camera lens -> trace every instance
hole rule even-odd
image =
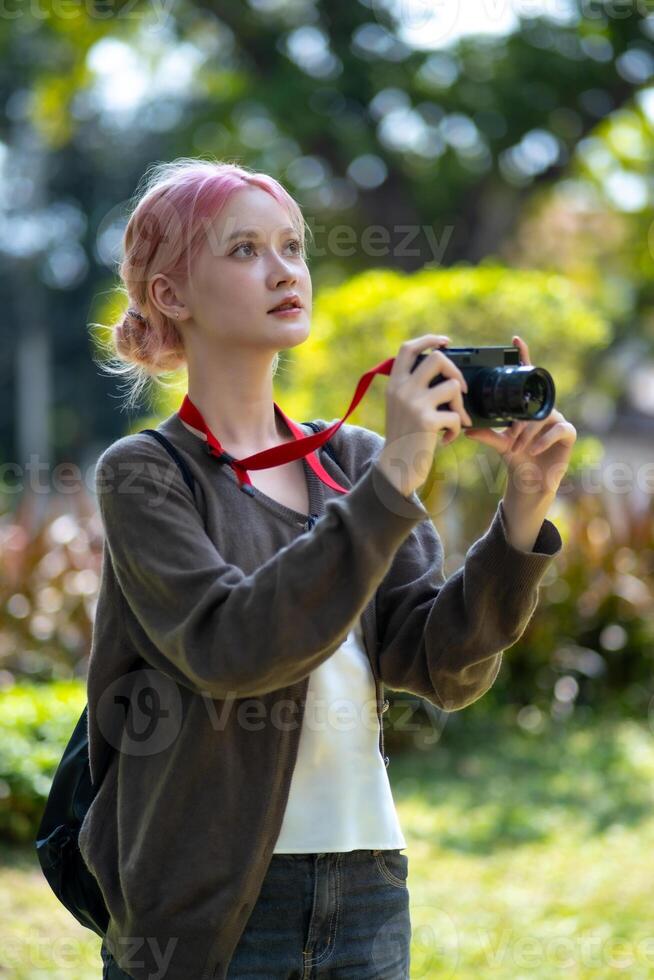
[[[482,414],[490,418],[500,418],[537,420],[547,417],[552,410],[555,399],[555,388],[553,380],[548,371],[544,368],[523,365],[519,366],[506,366],[479,371],[474,380],[475,392]]]
[[[539,417],[537,413],[542,409],[542,406],[547,404],[548,396],[548,390],[545,378],[535,373],[533,373],[526,378],[523,390],[523,397],[525,405],[525,410],[531,418]],[[549,414],[548,410],[545,414]]]

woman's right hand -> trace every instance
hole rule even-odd
[[[448,430],[442,441],[445,446],[459,435],[462,423],[472,427],[472,421],[464,408],[462,391],[467,391],[467,384],[459,368],[440,349],[428,354],[412,372],[411,369],[419,353],[431,347],[445,348],[450,340],[447,336],[429,334],[404,342],[395,358],[386,389],[386,441],[377,462],[389,480],[404,496],[409,497],[426,479],[431,466],[440,431]],[[446,379],[430,388],[428,383],[439,374]],[[448,402],[453,410],[438,410],[438,406]]]

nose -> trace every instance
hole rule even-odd
[[[269,281],[272,288],[275,288],[281,282],[297,282],[298,274],[290,259],[286,260],[284,256],[274,254],[271,260],[271,268],[269,274]]]

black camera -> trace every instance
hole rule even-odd
[[[468,385],[468,392],[462,392],[464,408],[471,418],[474,428],[492,428],[510,425],[513,420],[539,420],[547,417],[553,409],[555,400],[555,386],[551,375],[545,368],[520,364],[520,350],[515,346],[489,346],[485,347],[439,347],[441,351],[457,365]],[[439,373],[428,384],[432,387],[447,379]],[[427,355],[422,353],[417,356],[411,373]],[[451,410],[451,406],[447,403],[439,406],[439,410]]]

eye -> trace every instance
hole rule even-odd
[[[241,248],[250,248],[252,247],[252,243],[248,242],[244,242],[242,243],[241,243],[237,246],[236,247],[231,254],[237,254]]]
[[[296,246],[293,254],[298,255],[302,255],[302,247],[300,241],[296,239],[292,239],[286,244]],[[253,248],[252,242],[247,241],[239,244],[235,248],[231,254],[237,254],[241,248]]]

